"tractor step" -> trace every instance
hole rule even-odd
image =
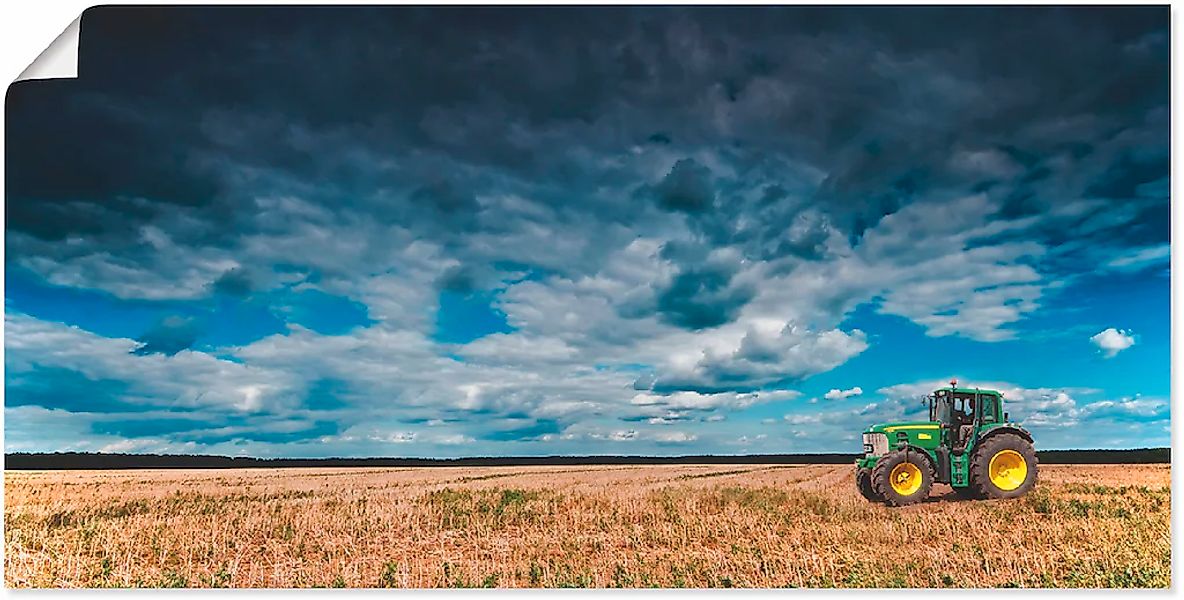
[[[966,473],[965,464],[967,457],[965,453],[951,456],[951,484],[955,486],[965,486],[968,482],[964,481],[964,474]]]

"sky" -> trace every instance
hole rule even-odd
[[[859,433],[872,423],[923,417],[922,395],[950,381],[1003,391],[1009,415],[1032,431],[1039,449],[1169,446],[1169,9],[1141,8],[627,8],[92,8],[82,18],[79,78],[21,82],[9,87],[6,106],[5,451],[160,452],[299,457],[343,456],[640,455],[859,452]]]

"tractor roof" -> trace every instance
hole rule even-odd
[[[943,387],[934,391],[943,391],[955,393],[971,393],[969,394],[978,393],[984,395],[1002,396],[1002,393],[994,390],[987,389],[971,388],[959,387],[955,388],[949,387]]]

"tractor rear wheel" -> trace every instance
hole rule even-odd
[[[1007,433],[1002,433],[987,438],[973,453],[970,464],[970,487],[978,492],[983,498],[996,499],[1015,498],[1024,495],[1035,485],[1037,479],[1038,461],[1032,444],[1018,435]]]
[[[871,469],[857,467],[855,475],[856,483],[858,489],[861,494],[867,501],[878,502],[884,501],[882,497],[876,494],[871,481]]]
[[[902,506],[921,501],[928,497],[934,480],[934,474],[927,458],[919,452],[908,452],[904,450],[898,450],[890,453],[881,458],[872,470],[871,478],[873,491],[891,506]]]

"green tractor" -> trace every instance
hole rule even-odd
[[[863,458],[856,460],[856,485],[865,499],[901,506],[925,500],[935,482],[949,484],[959,496],[966,498],[1016,498],[1028,492],[1036,483],[1038,465],[1031,434],[1017,423],[1012,423],[1003,409],[1003,395],[997,391],[957,387],[956,379],[948,388],[941,388],[926,397],[929,408],[929,420],[879,424],[868,428],[863,434]]]

